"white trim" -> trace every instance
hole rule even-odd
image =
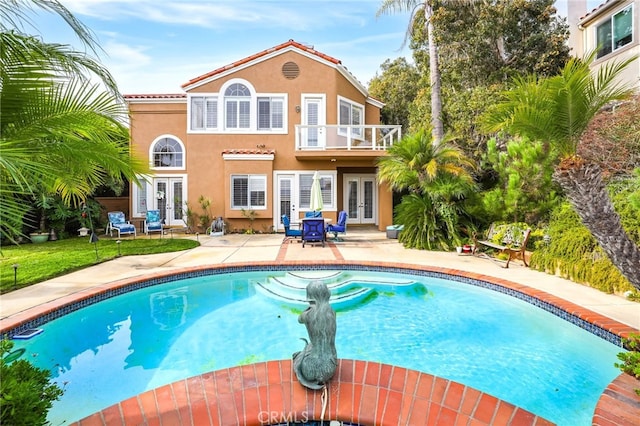
[[[161,95],[145,98],[139,99],[141,98],[125,99],[125,103],[130,104],[154,104],[183,103],[187,103],[187,97],[177,98],[172,98],[162,97]]]
[[[275,156],[274,154],[223,154],[223,160],[236,160],[243,161],[241,160],[254,161],[273,161]]]
[[[149,148],[148,158],[149,160],[149,166],[151,170],[161,171],[182,170],[186,170],[186,150],[185,145],[180,138],[172,134],[163,134],[163,135],[156,137],[150,145]],[[160,167],[154,166],[154,149],[155,145],[159,140],[165,138],[169,138],[173,139],[178,142],[178,143],[182,149],[182,167]]]

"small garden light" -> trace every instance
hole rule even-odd
[[[20,264],[16,264],[18,263],[12,265],[14,272],[14,289],[18,288],[17,287],[17,272],[19,265]]]
[[[121,240],[116,240],[117,248],[118,248],[118,252],[117,256],[120,257],[121,257]]]

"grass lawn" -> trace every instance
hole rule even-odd
[[[90,243],[87,237],[76,237],[67,239],[36,244],[22,244],[18,246],[5,246],[1,247],[0,264],[0,294],[19,288],[43,281],[112,259],[118,256],[118,246],[114,238],[100,236],[100,240],[95,245]],[[196,240],[173,238],[142,238],[132,239],[126,238],[121,240],[120,249],[121,255],[138,255],[171,252],[190,249],[200,245]],[[16,282],[14,286],[14,265],[18,265]]]

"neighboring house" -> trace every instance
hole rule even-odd
[[[568,4],[568,22],[570,26],[570,33],[569,44],[572,49],[572,54],[578,57],[582,57],[587,53],[597,50],[596,60],[592,68],[595,73],[603,65],[612,60],[622,61],[635,56],[637,57],[621,75],[621,81],[630,83],[640,90],[640,36],[640,0],[607,0],[591,11],[587,11],[587,0],[570,0]]]
[[[392,223],[392,192],[376,181],[376,159],[386,154],[385,149],[401,138],[400,126],[380,125],[381,102],[370,97],[366,89],[339,61],[306,45],[291,40],[185,82],[182,94],[125,95],[130,110],[131,146],[134,153],[149,160],[153,174],[141,188],[134,184],[131,193],[131,218],[143,218],[147,209],[160,209],[167,226],[184,226],[186,205],[201,215],[198,199],[202,196],[211,198],[211,216],[222,216],[232,229],[248,229],[250,224],[246,214],[256,212],[253,227],[256,231],[283,230],[280,217],[285,213],[295,222],[309,210],[312,179],[315,171],[320,173],[324,207],[322,215],[335,221],[339,210],[347,210],[350,225],[362,224],[375,225],[381,230]]]

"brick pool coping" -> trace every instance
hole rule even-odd
[[[630,333],[639,333],[636,329],[568,301],[539,290],[506,280],[476,273],[440,267],[421,266],[413,264],[334,260],[313,262],[301,261],[253,262],[180,268],[139,277],[129,278],[95,286],[40,305],[7,318],[0,320],[0,332],[4,337],[16,330],[33,327],[74,310],[108,297],[128,291],[140,284],[150,282],[157,284],[176,276],[180,278],[194,275],[209,275],[213,273],[234,272],[249,269],[264,269],[281,270],[289,268],[299,268],[324,269],[345,267],[350,269],[371,270],[395,269],[409,273],[416,272],[450,275],[458,278],[486,283],[506,293],[529,301],[534,300],[542,303],[542,308],[557,314],[558,309],[572,318],[592,325],[619,338],[629,337]],[[116,405],[89,418],[92,423],[76,423],[82,425],[140,424],[136,422],[125,421],[130,409],[135,413],[140,407],[142,395],[146,395],[144,401],[164,412],[188,416],[193,415],[193,408],[188,393],[182,392],[175,399],[174,388],[184,387],[188,381],[197,379],[187,379],[145,393]],[[623,374],[611,383],[602,395],[595,410],[593,420],[593,425],[635,425],[630,421],[640,418],[640,398],[633,393],[633,387],[640,387],[640,382],[629,376]],[[357,407],[362,411],[362,404],[372,406],[364,410],[361,424],[382,425],[399,424],[397,418],[393,423],[390,417],[383,422],[377,420],[378,411],[382,416],[391,390],[380,383],[377,385],[348,380],[344,383],[339,382],[339,389],[343,386],[359,390],[351,392],[351,398],[346,406],[352,411]],[[436,424],[440,415],[455,419],[465,415],[471,424],[516,424],[520,425],[549,424],[546,420],[533,416],[532,422],[514,423],[510,420],[505,423],[482,423],[482,419],[486,419],[488,415],[484,414],[478,419],[469,416],[475,414],[459,411],[453,417],[449,417],[453,408],[443,404],[438,393],[428,396],[422,395],[428,399],[416,402],[415,395],[401,391],[400,401],[411,400],[406,419],[410,419],[414,408],[422,415],[428,416],[429,422],[419,424]],[[257,392],[255,386],[245,389],[244,385],[231,395],[241,413],[237,412],[239,424],[263,424],[256,417],[261,409],[260,401],[271,401],[270,393],[263,399],[254,399],[251,406],[245,405],[245,401]],[[430,377],[432,383],[447,382],[447,388],[463,388],[462,394],[480,392],[460,384],[417,372],[412,372],[411,375],[417,374],[421,377]],[[284,417],[294,402],[291,398],[295,394],[289,391],[286,398],[280,398],[280,403],[273,401],[274,410],[269,404],[269,411],[282,411]],[[206,400],[209,406],[206,412],[213,412],[222,415],[223,404],[216,399],[216,395],[222,397],[223,393],[216,392],[208,395]],[[268,372],[274,368],[281,379],[286,379],[286,372],[291,370],[286,361],[272,361],[280,364],[263,363]],[[341,372],[345,362],[353,362],[359,374],[378,364],[369,362],[341,360]],[[221,371],[233,372],[234,376],[229,376],[229,380],[235,380],[243,374],[247,367],[238,367]],[[201,382],[200,386],[206,388],[211,376],[227,373],[214,372],[199,376]],[[498,410],[507,410],[507,402],[495,400],[493,415],[498,416]],[[419,408],[426,402],[428,407],[438,407],[432,411]],[[405,377],[409,377],[409,370],[392,367],[390,368],[405,371]],[[525,411],[516,407],[511,416]],[[161,424],[147,419],[141,424]],[[311,410],[315,405],[306,404],[303,408]],[[406,402],[400,404],[403,410],[407,409]],[[482,403],[482,412],[489,408]],[[394,399],[391,405],[399,403]],[[268,385],[264,392],[271,389]],[[373,386],[373,390],[365,386]],[[219,424],[212,420],[211,424]],[[505,420],[500,414],[499,419]],[[254,379],[251,383],[257,383]],[[346,421],[346,417],[340,419]]]

